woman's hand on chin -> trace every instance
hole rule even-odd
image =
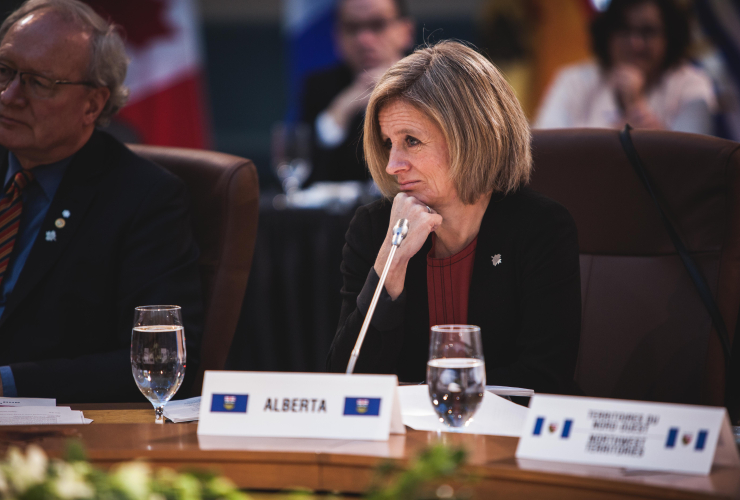
[[[408,233],[396,252],[393,263],[386,278],[385,289],[394,301],[403,292],[406,269],[408,262],[421,248],[431,232],[435,231],[442,223],[442,217],[417,199],[404,193],[400,193],[394,198],[388,230],[385,240],[380,250],[374,265],[375,272],[380,276],[385,265],[392,246],[393,228],[399,219],[408,219]]]

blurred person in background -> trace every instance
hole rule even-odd
[[[364,149],[372,176],[386,198],[359,208],[348,229],[341,268],[344,278],[339,325],[327,361],[328,371],[344,372],[391,248],[392,228],[400,218],[408,219],[409,231],[392,262],[355,369],[359,373],[394,373],[405,383],[425,380],[431,326],[445,324],[474,324],[480,326],[488,383],[529,388],[539,392],[562,393],[571,391],[579,343],[581,308],[578,238],[575,223],[566,208],[526,187],[532,170],[529,123],[513,91],[498,70],[485,57],[459,42],[446,41],[422,48],[395,64],[379,81],[369,101],[364,128]]]
[[[711,80],[703,71],[687,62],[687,53],[690,43],[690,34],[687,14],[672,0],[612,0],[606,11],[595,18],[592,24],[592,46],[598,62],[587,62],[567,67],[559,73],[546,95],[535,122],[537,128],[599,127],[621,128],[626,122],[636,128],[670,130],[706,134],[713,134],[713,115],[716,111],[716,99]]]
[[[307,79],[303,90],[301,108],[301,121],[313,125],[313,174],[310,181],[325,181],[365,180],[369,178],[360,141],[365,109],[375,83],[388,68],[401,58],[412,45],[414,28],[404,0],[339,0],[336,13],[337,22],[335,36],[342,63],[327,70],[310,75]]]

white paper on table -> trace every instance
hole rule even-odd
[[[4,397],[0,397],[0,407],[23,407],[27,406],[36,407],[56,407],[56,399],[36,398],[22,398]]]
[[[74,411],[67,407],[27,407],[4,407],[0,408],[0,425],[37,425],[78,424],[87,424],[93,420],[85,419],[81,411]]]
[[[176,423],[192,421],[197,421],[199,418],[201,396],[199,396],[183,400],[172,401],[168,402],[164,409],[164,416],[173,422]]]
[[[487,391],[500,396],[510,396],[531,397],[535,394],[534,390],[530,389],[521,388],[504,386],[490,386],[486,386],[486,391]]]
[[[469,425],[462,429],[461,433],[495,435],[519,437],[529,409],[516,404],[486,391],[482,402]],[[398,387],[403,423],[416,430],[435,431],[448,431],[447,427],[441,422],[430,400],[427,385],[416,385]]]

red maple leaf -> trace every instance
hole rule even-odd
[[[167,23],[164,16],[167,7],[168,0],[83,0],[88,4],[105,19],[109,20],[121,26],[124,32],[126,43],[135,48],[140,48],[150,44],[152,40],[161,37],[168,37],[173,35],[174,31]]]

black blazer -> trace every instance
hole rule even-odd
[[[349,86],[354,81],[354,75],[348,66],[341,64],[308,76],[304,85],[301,100],[301,121],[310,125],[313,132],[313,150],[312,155],[313,171],[309,181],[332,181],[365,180],[370,179],[362,148],[362,132],[364,120],[364,113],[358,113],[350,122],[347,136],[343,142],[335,148],[325,148],[318,143],[314,127],[315,121],[319,114],[325,110],[339,93]]]
[[[581,308],[578,241],[575,223],[566,208],[526,187],[507,196],[494,194],[484,215],[479,232],[469,296],[468,322],[481,328],[488,384],[531,388],[538,392],[564,393],[571,392],[579,341]],[[356,372],[373,373],[396,373],[401,381],[416,382],[425,380],[429,343],[429,318],[426,257],[431,248],[431,236],[408,264],[404,292],[394,301],[383,291],[356,366]],[[372,267],[388,230],[391,202],[382,200],[358,209],[347,233],[341,270],[344,276],[340,321],[328,358],[328,370],[338,372],[345,370],[378,280]],[[501,263],[493,266],[492,256],[501,255]]]
[[[0,365],[11,365],[19,397],[55,397],[60,402],[136,401],[144,400],[133,379],[130,362],[130,346],[134,307],[141,305],[172,304],[182,305],[187,346],[186,381],[193,376],[197,368],[202,325],[201,285],[197,265],[198,251],[192,235],[186,189],[181,179],[135,154],[105,132],[95,131],[88,143],[75,154],[65,173],[27,260],[0,319]],[[69,209],[70,215],[64,228],[56,228],[53,222]],[[45,232],[54,230],[57,241],[47,241]],[[7,164],[7,151],[0,148],[0,159]]]

